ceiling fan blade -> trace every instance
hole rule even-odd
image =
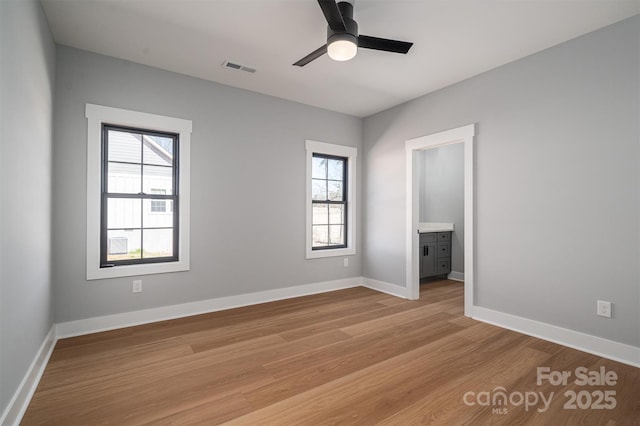
[[[407,42],[395,40],[381,38],[363,35],[358,35],[358,47],[378,50],[399,53],[406,54],[412,46],[414,44],[411,42]]]
[[[321,47],[317,49],[303,58],[294,63],[293,65],[302,67],[323,55],[327,52],[327,46],[326,44]]]
[[[342,15],[339,9],[335,0],[318,0],[319,5],[322,10],[326,20],[331,30],[336,31],[345,31],[346,27],[343,20]]]

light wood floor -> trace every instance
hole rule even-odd
[[[96,425],[101,424],[229,424],[248,425],[386,424],[391,425],[429,424],[634,425],[640,424],[640,369],[621,364],[463,317],[463,285],[450,280],[423,285],[420,301],[407,301],[362,288],[357,288],[67,339],[58,342],[22,424]],[[578,366],[594,372],[601,367],[618,375],[616,386],[578,386],[573,373]],[[571,391],[580,395],[582,405],[606,390],[615,391],[615,409],[564,409]],[[566,385],[536,384],[537,367],[573,372]],[[501,390],[501,386],[513,402],[506,405],[478,405]],[[542,400],[526,410],[518,394],[533,401],[533,393],[552,399],[546,412]]]

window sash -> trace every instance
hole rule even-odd
[[[343,249],[348,247],[348,198],[347,199],[348,190],[347,174],[348,168],[348,158],[340,156],[318,153],[314,152],[311,158],[321,158],[329,160],[338,160],[342,161],[342,178],[340,181],[342,184],[342,201],[329,200],[328,189],[324,200],[312,198],[311,203],[312,204],[311,231],[313,236],[313,227],[323,225],[314,225],[313,214],[313,205],[318,204],[340,205],[343,206],[343,222],[341,225],[343,229],[343,244],[329,244],[330,238],[330,223],[326,224],[328,233],[327,240],[328,244],[320,246],[311,246],[312,251],[322,250]],[[312,178],[309,184],[313,185],[313,180],[323,180],[328,183],[330,181],[338,181],[335,179],[329,179],[328,174],[328,165],[327,165],[324,179],[320,178]]]
[[[179,223],[178,164],[179,142],[177,134],[160,132],[145,129],[103,124],[102,129],[101,193],[100,242],[100,268],[105,268],[123,265],[129,265],[174,262],[179,260]],[[141,140],[141,155],[140,162],[109,161],[109,141],[108,134],[109,130],[136,133],[143,135],[158,136],[165,138],[171,138],[173,142],[173,153],[171,166],[161,166],[144,162],[144,142]],[[140,258],[132,259],[108,260],[108,234],[109,230],[140,230]],[[140,227],[124,228],[108,228],[108,199],[139,199],[141,204],[140,213]],[[109,163],[131,164],[141,166],[140,193],[129,193],[109,192],[108,183],[108,177]],[[172,227],[144,227],[144,220],[145,213],[144,200],[166,200],[171,200],[173,205]],[[172,229],[172,256],[144,257],[144,230]],[[173,188],[172,194],[166,195],[143,192],[144,184],[144,165],[156,167],[166,167],[172,169],[171,183]]]

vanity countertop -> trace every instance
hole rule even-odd
[[[443,232],[449,232],[454,231],[454,223],[436,223],[424,222],[419,224],[418,233]]]

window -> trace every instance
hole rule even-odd
[[[178,135],[142,129],[135,129],[103,124],[102,139],[102,149],[101,248],[101,268],[130,264],[154,263],[175,261],[179,258],[178,239],[178,211],[160,216],[151,213],[167,213],[167,204],[172,205],[178,204],[177,181],[179,172],[174,153],[178,152]],[[118,243],[114,244],[114,238]]]
[[[307,241],[306,258],[313,258],[349,255],[355,254],[355,175],[357,148],[311,141],[306,141],[307,157]]]
[[[312,158],[312,250],[316,250],[346,247],[346,224],[347,202],[346,177],[348,159],[343,157],[336,157],[323,154],[313,153]]]
[[[86,104],[86,116],[88,120],[87,155],[87,280],[189,270],[189,173],[191,121],[127,110]]]

